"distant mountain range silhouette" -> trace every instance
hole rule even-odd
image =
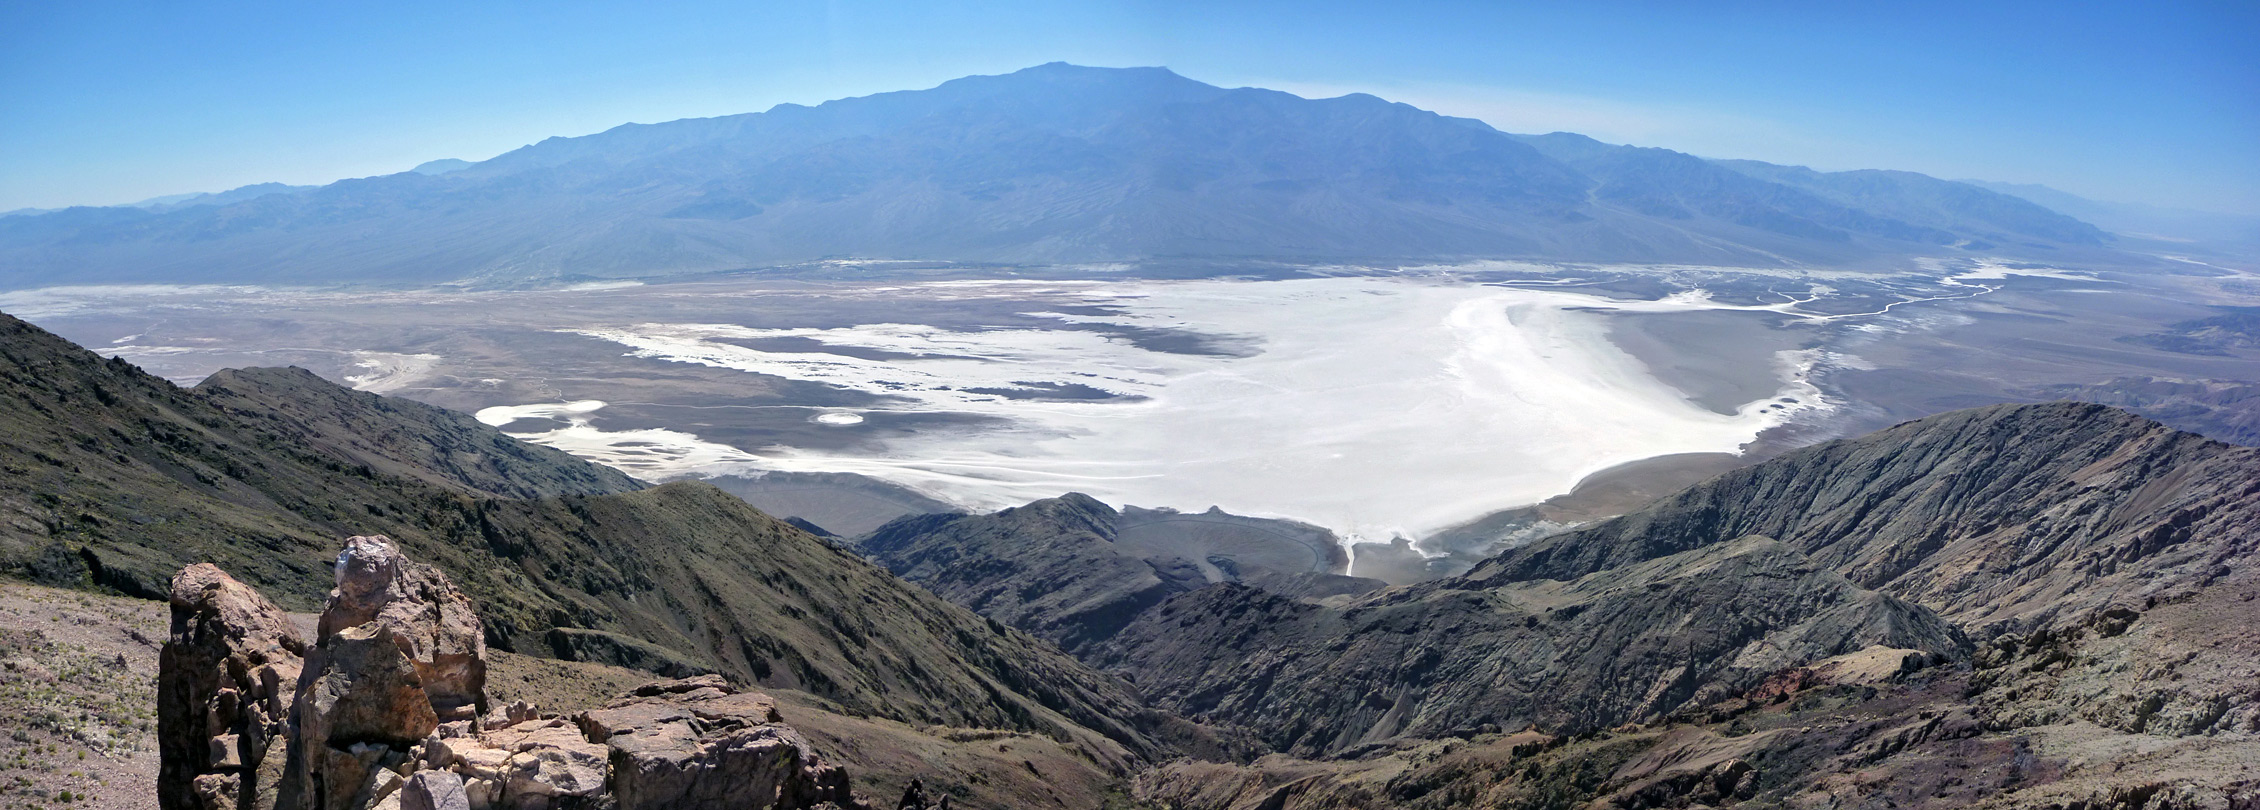
[[[2105,231],[2014,195],[1902,171],[1822,172],[1755,162],[1709,160],[1667,150],[1608,145],[1574,134],[1522,136],[1362,94],[1315,100],[1264,89],[1221,89],[1157,68],[1092,68],[1053,63],[1006,75],[966,77],[933,87],[725,117],[621,126],[591,136],[549,139],[473,165],[439,160],[412,171],[303,188],[270,184],[147,207],[75,208],[0,218],[0,287],[102,282],[418,283],[636,276],[757,269],[838,257],[1039,264],[1164,260],[1378,262],[1484,258],[1731,265],[1882,264],[1905,256],[2112,257]]]

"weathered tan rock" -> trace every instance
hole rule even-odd
[[[167,810],[261,807],[260,797],[272,792],[271,774],[258,767],[267,756],[271,743],[283,736],[291,685],[298,677],[305,648],[281,608],[211,564],[197,564],[182,570],[171,583],[171,635],[160,653],[158,713],[160,760],[158,803]]]
[[[738,694],[717,677],[651,684],[603,709],[587,712],[576,718],[583,733],[611,748],[613,795],[621,810],[649,808],[807,808],[824,802],[851,803],[845,771],[824,764],[798,732],[780,722],[774,701],[762,695]]]
[[[482,728],[495,729],[533,720],[538,719],[539,715],[534,706],[523,701],[514,701],[506,705],[495,708],[482,722]]]
[[[424,742],[425,762],[459,777],[459,791],[470,809],[507,808],[514,810],[585,806],[584,800],[607,794],[610,756],[606,747],[587,741],[575,726],[559,718],[531,721],[481,732],[475,736],[446,738],[436,736]]]
[[[210,773],[199,775],[193,780],[192,787],[199,807],[208,808],[236,807],[241,800],[242,782],[240,775],[231,773]]]
[[[472,605],[457,587],[438,569],[407,560],[389,539],[382,536],[349,537],[335,569],[336,589],[319,622],[319,640],[349,628],[373,624],[384,628],[416,667],[436,713],[444,720],[474,719],[483,708],[486,671],[484,629]]]
[[[298,680],[287,799],[309,810],[361,810],[400,803],[401,778],[431,753],[419,747],[446,722],[468,726],[484,701],[484,631],[468,601],[439,570],[409,561],[384,537],[350,537],[336,564],[336,589],[318,624],[318,639]]]
[[[470,810],[470,805],[461,776],[448,771],[420,771],[408,779],[401,792],[400,810]]]
[[[590,743],[574,728],[561,722],[513,734],[501,743],[511,753],[503,771],[503,801],[511,807],[523,807],[540,804],[531,797],[578,797],[595,796],[605,791],[609,769],[606,746]]]
[[[311,656],[299,694],[299,736],[307,744],[349,745],[356,742],[382,742],[402,749],[421,741],[435,730],[438,723],[413,662],[375,628],[356,627],[329,637]]]
[[[478,739],[470,739],[455,748],[453,761],[449,767],[467,780],[473,779],[494,781],[499,783],[507,769],[512,752],[506,749],[488,745]]]

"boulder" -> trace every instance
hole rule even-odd
[[[448,771],[423,771],[415,774],[408,779],[401,792],[401,810],[470,810],[470,805],[461,776]]]
[[[274,742],[282,738],[293,696],[286,685],[298,681],[305,647],[283,611],[263,596],[209,563],[184,568],[170,583],[171,631],[160,652],[158,686],[159,806],[168,810],[217,810],[221,808],[256,808],[271,805],[273,781],[281,769],[265,767]]]
[[[406,749],[434,732],[439,724],[413,662],[375,628],[357,627],[329,637],[311,656],[299,692],[299,737],[306,745],[324,744],[341,748],[357,742],[378,742]]]
[[[516,701],[496,708],[482,723],[484,728],[497,729],[537,719],[540,715],[533,705],[523,701]]]
[[[499,764],[481,770],[500,784],[500,804],[514,808],[554,806],[560,799],[597,796],[605,793],[609,771],[607,748],[588,741],[576,727],[562,720],[555,719],[523,723],[481,735],[480,744],[504,755]],[[482,763],[492,761],[491,756],[481,756]]]
[[[828,802],[853,806],[844,769],[824,764],[799,732],[782,723],[773,700],[764,695],[738,693],[718,676],[649,684],[601,709],[583,713],[576,719],[584,735],[610,748],[613,794],[620,810],[683,808],[690,810],[748,807],[785,809],[813,807]]]
[[[951,810],[951,798],[945,794],[937,799],[930,799],[925,793],[922,780],[913,779],[896,805],[895,810]]]
[[[464,595],[437,569],[410,561],[384,536],[350,537],[335,566],[336,588],[318,624],[318,638],[298,679],[285,800],[307,810],[359,810],[401,803],[404,780],[427,755],[421,745],[445,723],[469,725],[484,704],[485,652],[482,626]]]
[[[383,628],[414,664],[435,711],[442,720],[473,719],[483,710],[486,670],[484,628],[468,598],[438,568],[409,561],[388,538],[381,536],[349,537],[335,567],[336,589],[318,624],[320,641],[349,628],[371,625]]]

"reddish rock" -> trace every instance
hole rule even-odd
[[[438,569],[408,561],[387,538],[350,537],[336,564],[336,588],[318,624],[318,640],[298,681],[295,726],[284,803],[296,802],[306,810],[354,810],[403,801],[397,794],[405,777],[425,754],[419,746],[445,722],[472,720],[484,702],[485,652],[482,626],[464,595]]]
[[[336,587],[319,623],[319,640],[349,628],[372,624],[384,628],[415,666],[436,712],[442,720],[474,719],[483,709],[486,671],[484,628],[468,598],[438,569],[407,560],[390,540],[382,536],[349,537],[335,568]]]
[[[272,791],[272,780],[280,774],[281,746],[271,744],[283,737],[292,696],[288,689],[298,679],[304,647],[281,608],[211,564],[197,564],[182,570],[171,583],[171,634],[160,652],[158,686],[159,805],[166,810],[210,810],[260,807],[259,797]]]
[[[337,588],[319,624],[319,642],[309,649],[292,636],[281,611],[208,565],[186,571],[176,592],[176,639],[166,650],[183,674],[173,677],[182,746],[179,810],[553,810],[673,808],[856,808],[844,769],[824,764],[800,733],[783,723],[773,698],[738,691],[718,675],[646,684],[603,708],[570,718],[541,718],[531,705],[513,702],[480,719],[485,665],[481,625],[460,592],[438,570],[406,560],[384,537],[355,537],[338,560]]]
[[[829,802],[852,806],[845,770],[824,764],[799,732],[781,723],[773,700],[764,695],[740,694],[716,677],[649,684],[605,708],[584,713],[577,720],[589,739],[603,742],[611,751],[614,796],[621,810],[652,808],[806,808]]]

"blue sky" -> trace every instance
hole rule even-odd
[[[1316,3],[1022,2],[614,4],[555,0],[541,3],[382,3],[0,2],[0,209],[110,203],[266,181],[309,183],[397,171],[436,157],[482,159],[551,135],[589,134],[617,124],[756,111],[773,105],[928,86],[965,74],[1005,72],[1053,60],[1103,66],[1162,65],[1211,84],[1267,86],[1313,96],[1363,91],[1519,131],[1572,130],[1607,140],[1829,168],[1903,168],[1943,176],[2044,183],[2091,197],[2260,214],[2260,3],[1889,3],[1862,10],[1826,3]]]

